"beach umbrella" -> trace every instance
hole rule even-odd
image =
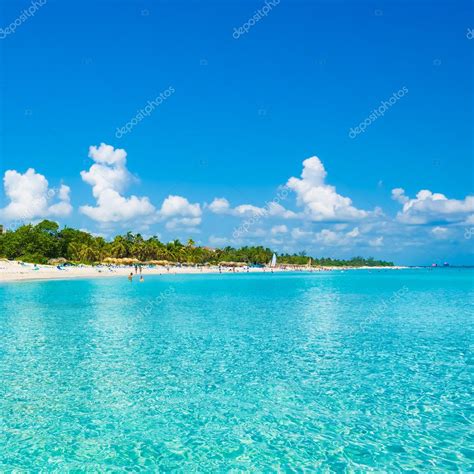
[[[59,258],[53,258],[48,260],[48,265],[59,265],[67,263],[67,259],[61,257]]]
[[[247,264],[243,262],[235,262],[231,261],[227,262],[223,261],[218,263],[223,266],[233,267],[237,267],[246,266]]]

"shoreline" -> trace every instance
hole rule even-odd
[[[60,270],[55,266],[47,265],[37,265],[15,261],[0,261],[0,283],[5,283],[27,281],[40,281],[63,280],[86,278],[96,278],[119,277],[127,278],[129,274],[133,273],[134,278],[139,278],[139,273],[135,274],[133,266],[114,266],[100,265],[96,266],[86,265],[66,267]],[[284,266],[255,268],[249,267],[222,267],[220,272],[218,266],[191,267],[187,266],[151,267],[143,266],[143,278],[154,275],[209,274],[263,273],[300,272],[314,273],[327,271],[364,270],[399,270],[409,268],[404,266],[381,267],[315,267],[311,268],[303,267],[288,268]]]

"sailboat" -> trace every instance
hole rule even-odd
[[[274,252],[270,263],[270,267],[274,268],[276,265],[276,259],[277,261],[276,255]]]

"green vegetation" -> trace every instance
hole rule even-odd
[[[58,224],[47,219],[36,225],[24,225],[13,231],[7,231],[0,235],[0,256],[32,263],[46,263],[51,259],[63,258],[71,262],[91,264],[101,262],[106,258],[134,258],[141,261],[166,260],[173,262],[202,264],[206,263],[235,262],[244,262],[250,264],[264,264],[270,261],[273,253],[271,249],[260,246],[252,247],[214,249],[196,246],[191,238],[185,245],[178,240],[164,244],[156,236],[145,240],[140,234],[129,233],[125,235],[119,235],[109,242],[101,237],[96,237],[86,232],[70,228],[59,229]],[[335,260],[328,258],[312,258],[312,265],[339,266],[392,266],[393,263],[358,257],[349,260]],[[309,259],[304,252],[297,255],[282,254],[278,258],[279,263],[306,265]]]

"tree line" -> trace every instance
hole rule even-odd
[[[14,230],[9,230],[0,234],[0,257],[34,263],[45,264],[51,260],[61,258],[73,263],[93,264],[102,262],[107,258],[132,258],[144,262],[156,260],[164,260],[177,263],[214,264],[229,262],[240,262],[250,264],[267,264],[272,258],[273,250],[259,246],[245,246],[240,248],[226,247],[219,249],[197,246],[191,238],[185,244],[176,239],[167,243],[162,242],[155,236],[145,239],[142,235],[129,232],[124,235],[117,235],[110,242],[99,236],[94,236],[87,232],[67,227],[60,229],[58,223],[48,220],[44,220],[36,225],[23,225]],[[355,257],[349,260],[340,260],[328,258],[311,258],[311,264],[315,266],[393,266],[392,262],[381,261],[370,258]],[[302,252],[298,254],[282,254],[278,256],[278,264],[288,264],[307,265],[310,257]]]

